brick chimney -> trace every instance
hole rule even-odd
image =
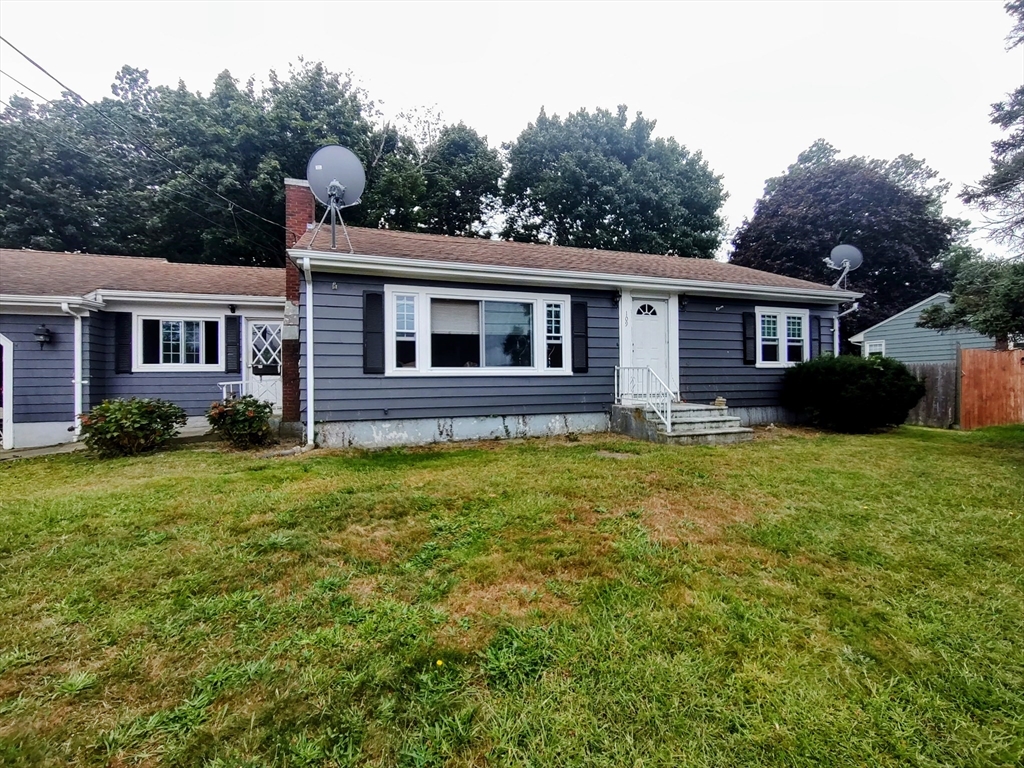
[[[299,363],[299,308],[301,277],[298,268],[290,259],[286,259],[286,297],[282,345],[282,415],[285,422],[300,422]],[[285,178],[285,249],[291,248],[304,235],[315,219],[315,200],[309,188],[308,181]]]

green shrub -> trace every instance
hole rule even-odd
[[[214,431],[229,442],[234,448],[243,449],[267,445],[273,442],[273,435],[269,423],[272,410],[271,403],[259,400],[250,394],[239,398],[213,402],[207,414],[207,418]]]
[[[900,425],[925,393],[925,385],[912,374],[904,364],[891,358],[826,355],[787,369],[783,380],[782,404],[806,418],[813,425],[832,430],[850,433],[871,432]]]
[[[179,428],[187,422],[186,411],[173,403],[158,399],[132,398],[107,400],[96,406],[88,413],[80,416],[82,439],[89,448],[106,457],[135,455],[155,449],[178,433]]]

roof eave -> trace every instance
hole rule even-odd
[[[111,302],[199,304],[239,304],[247,306],[257,306],[283,308],[285,304],[285,296],[277,296],[236,294],[205,294],[170,292],[113,290],[99,289],[86,296],[105,303]]]
[[[559,270],[540,270],[525,268],[391,257],[352,253],[326,253],[315,250],[297,248],[288,250],[289,257],[297,264],[307,258],[311,268],[335,272],[370,274],[383,276],[459,280],[478,282],[500,278],[511,280],[524,285],[555,285],[605,289],[616,288],[671,290],[724,298],[761,298],[798,299],[816,303],[833,304],[857,300],[864,294],[824,287],[817,289],[754,285],[713,281]]]
[[[65,304],[74,308],[90,310],[95,310],[103,308],[103,302],[94,298],[78,296],[44,295],[12,294],[0,294],[0,307],[38,308],[58,308]]]

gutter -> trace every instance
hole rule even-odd
[[[97,310],[103,307],[102,301],[76,296],[0,294],[0,307],[5,309],[17,307],[26,308],[58,308],[71,315],[65,307],[86,310]]]
[[[735,298],[766,298],[834,304],[853,301],[862,297],[861,293],[832,289],[822,285],[821,289],[780,287],[711,281],[602,273],[575,272],[564,270],[544,270],[396,257],[388,257],[360,254],[325,253],[303,249],[291,249],[287,254],[297,263],[308,263],[310,267],[328,271],[386,276],[473,281],[477,282],[514,279],[517,284],[546,286],[563,285],[585,288],[633,288],[691,293],[695,295]]]
[[[302,259],[302,269],[304,273],[306,306],[306,366],[307,384],[306,388],[307,424],[307,446],[315,447],[314,392],[314,345],[313,320],[314,316],[313,307],[313,284],[309,257]]]
[[[88,382],[83,382],[83,340],[82,315],[72,309],[69,302],[61,302],[61,310],[74,318],[74,372],[73,376],[74,394],[74,402],[75,440],[79,436],[81,429],[80,417],[83,412],[83,384]]]
[[[243,306],[253,306],[283,308],[285,303],[285,296],[267,296],[224,294],[208,294],[98,289],[87,295],[86,299],[91,299],[103,303],[110,301],[121,302],[213,304],[233,304]]]

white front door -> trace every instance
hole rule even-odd
[[[249,386],[247,391],[259,399],[273,403],[275,414],[282,410],[282,380],[281,376],[282,358],[282,323],[273,321],[249,320],[248,324],[248,339],[246,361]]]
[[[634,298],[632,310],[632,354],[631,365],[635,367],[650,367],[667,386],[672,386],[669,374],[669,302],[665,299],[650,299]]]

